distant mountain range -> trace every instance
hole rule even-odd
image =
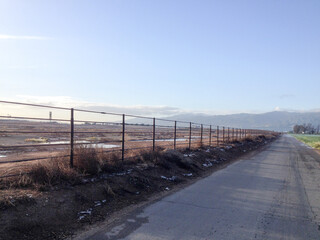
[[[261,114],[250,114],[246,113],[225,115],[217,115],[195,114],[189,113],[176,115],[166,118],[168,119],[199,123],[215,125],[232,127],[239,128],[247,128],[260,129],[280,131],[291,131],[295,124],[311,123],[312,125],[317,126],[320,124],[320,112],[295,112],[279,111],[270,112]],[[133,118],[130,123],[136,122]],[[140,118],[139,122],[142,123]]]
[[[216,115],[194,114],[183,114],[177,115],[170,117],[170,119],[187,121],[223,126],[228,126],[238,128],[254,128],[270,130],[281,131],[291,131],[294,125],[297,124],[310,123],[315,126],[320,125],[320,112],[293,112],[279,111],[270,112],[261,114],[251,114],[243,113],[239,114],[223,115]]]

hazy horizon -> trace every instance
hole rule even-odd
[[[193,115],[196,116],[225,116],[241,114],[252,114],[256,115],[274,112],[308,113],[316,112],[320,112],[320,109],[297,110],[291,109],[274,109],[264,112],[260,111],[239,111],[229,112],[207,111],[198,111],[168,106],[149,106],[145,105],[135,106],[127,106],[113,105],[105,103],[82,101],[68,97],[63,96],[49,97],[20,96],[15,98],[0,99],[8,101],[43,105],[59,107],[74,108],[85,110],[92,110],[101,112],[133,115],[162,118],[167,118],[185,115],[189,117]],[[31,107],[9,104],[0,103],[1,107],[1,115],[16,115],[18,112],[20,116],[24,114],[31,116],[39,117],[38,112],[43,115],[43,109],[35,108],[38,111],[30,111]],[[49,111],[48,108],[45,112]]]

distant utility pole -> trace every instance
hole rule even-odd
[[[49,115],[49,120],[51,123],[52,119],[52,112],[50,110]]]

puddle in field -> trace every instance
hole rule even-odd
[[[88,141],[83,140],[81,141],[75,141],[75,143],[78,143],[83,144],[88,147],[101,148],[110,148],[121,147],[118,145],[102,143],[91,143]],[[70,144],[70,141],[56,141],[52,142],[42,143],[45,144],[55,145],[62,144]]]
[[[174,141],[174,139],[156,139],[156,141],[160,142],[165,141],[163,142],[170,141]],[[179,138],[177,139],[176,140],[176,141],[181,142],[181,141],[185,141],[188,139]]]
[[[75,141],[75,143],[82,144],[85,146],[89,147],[100,148],[105,148],[107,149],[120,147],[120,145],[111,144],[103,143],[92,143],[89,141],[83,140],[79,140],[81,141]],[[55,145],[62,144],[70,144],[70,141],[51,141],[53,142],[40,143],[43,144]],[[158,142],[172,142],[175,140],[173,139],[156,139],[155,141]],[[152,139],[142,140],[136,139],[138,140],[131,140],[131,142],[151,142],[153,141]],[[177,138],[176,140],[177,142],[181,142],[188,141],[188,139],[186,138]]]
[[[0,158],[3,158],[8,157],[4,154],[8,152],[6,151],[0,151]]]
[[[98,143],[100,144],[86,144],[86,146],[94,147],[95,148],[113,148],[120,147],[120,145],[116,145],[110,144]]]
[[[45,142],[41,144],[50,144],[54,145],[61,144],[70,144],[70,141],[55,141],[51,142]],[[88,141],[76,141],[73,143],[91,143]]]
[[[172,141],[173,143],[174,139],[157,139],[154,141],[159,142],[167,142]],[[142,142],[149,142],[154,140],[151,139],[145,140],[141,140],[137,139],[138,140],[133,140],[131,141]],[[182,138],[179,138],[175,140],[178,142],[185,141],[189,140],[188,139]]]

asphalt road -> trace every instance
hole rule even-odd
[[[292,240],[299,239],[307,240],[311,239],[320,240],[320,155],[314,151],[291,137],[285,135],[268,146],[264,151],[245,157],[224,169],[217,171],[210,176],[198,181],[192,185],[142,209],[137,210],[108,228],[101,228],[81,239],[111,239],[150,240],[179,239],[189,240],[212,239],[220,239],[224,240],[231,239],[288,239]]]

